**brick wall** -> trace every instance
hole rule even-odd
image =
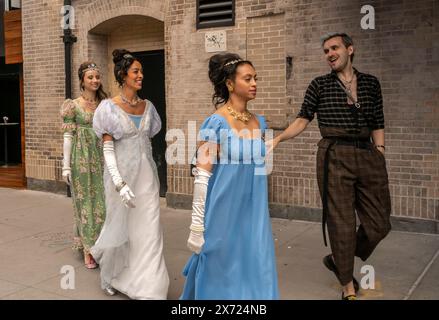
[[[119,90],[114,77],[114,66],[112,58],[112,50],[119,48],[123,48],[133,52],[135,52],[164,49],[164,23],[154,19],[145,17],[138,17],[127,25],[123,25],[115,30],[109,35],[108,42],[107,60],[109,80],[108,86],[109,90],[112,94],[117,94]]]
[[[438,78],[438,3],[434,1],[330,1],[294,1],[287,17],[288,43],[287,54],[293,56],[293,75],[287,85],[288,98],[292,112],[289,117],[292,121],[302,102],[304,91],[312,78],[327,71],[319,45],[319,37],[328,31],[344,30],[353,36],[356,49],[354,65],[361,71],[376,75],[381,82],[384,101],[386,124],[386,155],[392,194],[393,215],[439,220],[439,137],[438,114],[433,108],[437,108]],[[291,203],[289,195],[290,186],[304,190],[304,196],[292,201],[299,206],[306,206],[307,193],[318,194],[315,179],[308,180],[314,173],[315,143],[319,137],[315,122],[303,135],[291,142],[285,143],[279,153],[293,153],[292,160],[304,160],[304,167],[287,170],[279,170],[273,175],[273,179],[285,178],[289,172],[297,176],[293,178],[287,178],[280,192],[286,195],[278,202]],[[361,30],[360,25],[361,14],[360,9],[363,4],[373,5],[376,13],[376,30]]]
[[[251,109],[266,115],[269,125],[278,132],[294,119],[302,103],[305,90],[312,79],[328,71],[320,45],[320,37],[327,32],[343,30],[353,36],[356,50],[355,65],[360,71],[376,75],[381,81],[384,98],[386,125],[386,154],[392,194],[393,215],[439,221],[439,127],[438,123],[439,79],[439,13],[438,2],[433,0],[408,1],[286,0],[236,0],[236,26],[220,28],[227,31],[227,49],[252,60],[260,77],[258,97],[251,105]],[[73,2],[76,12],[77,23],[74,33],[78,38],[73,50],[73,72],[74,94],[78,94],[76,71],[80,62],[92,57],[102,68],[107,90],[115,92],[110,55],[113,48],[124,47],[134,51],[164,48],[166,63],[166,96],[168,129],[179,128],[187,132],[188,121],[196,121],[198,127],[205,117],[215,111],[211,103],[212,88],[207,77],[207,63],[211,54],[204,51],[204,33],[215,29],[195,30],[195,0],[150,1],[136,0],[78,0]],[[60,180],[62,139],[58,109],[64,98],[64,63],[59,11],[62,0],[29,0],[23,2],[24,87],[26,124],[26,170],[28,178],[47,180]],[[315,120],[307,130],[294,140],[282,143],[275,153],[274,172],[269,178],[271,203],[296,212],[306,209],[319,210],[320,202],[315,176],[315,162],[316,144],[320,137]],[[168,167],[168,193],[177,203],[178,198],[190,200],[193,182],[189,175],[188,165],[174,165]],[[376,30],[364,30],[360,29],[361,7],[365,4],[374,6],[376,15]],[[128,15],[142,17],[137,20],[126,19]],[[290,56],[291,65],[285,63]]]
[[[24,62],[23,66],[24,78],[24,95],[26,134],[26,177],[31,178],[36,178],[44,180],[54,180],[61,175],[59,169],[61,157],[62,147],[59,142],[60,130],[59,107],[64,97],[64,81],[65,77],[64,66],[64,55],[63,44],[60,38],[62,34],[59,12],[62,1],[55,1],[31,0],[22,2],[23,42],[23,52]]]
[[[63,0],[30,0],[23,2],[23,11],[24,94],[26,133],[26,176],[35,186],[39,180],[53,182],[53,185],[62,186],[54,181],[61,181],[62,151],[62,136],[59,109],[65,97],[64,45],[61,38],[63,31],[60,24],[61,20],[60,12]],[[131,1],[118,0],[104,1],[72,0],[75,11],[75,28],[72,33],[79,39],[73,46],[72,81],[73,97],[80,95],[77,71],[81,62],[93,59],[101,68],[105,89],[112,93],[116,93],[112,68],[111,50],[116,47],[125,47],[130,50],[137,51],[156,50],[164,47],[163,36],[164,2],[158,0],[146,2],[141,0]]]
[[[384,98],[386,126],[387,163],[391,185],[393,216],[439,220],[439,127],[437,123],[438,79],[439,45],[438,40],[438,3],[434,1],[299,1],[237,1],[236,3],[236,27],[219,28],[227,31],[228,50],[236,52],[253,60],[258,73],[261,77],[257,98],[252,104],[253,110],[265,114],[271,127],[277,129],[285,128],[295,117],[301,106],[306,88],[314,77],[329,72],[320,46],[320,37],[327,32],[343,30],[353,36],[356,49],[355,65],[360,71],[376,75],[381,81]],[[196,120],[199,125],[204,117],[214,111],[210,102],[211,89],[207,76],[207,59],[211,56],[202,49],[202,35],[211,29],[195,30],[195,7],[193,1],[173,1],[167,16],[166,37],[168,76],[167,89],[169,114],[174,115],[168,121],[170,127],[185,128],[187,120]],[[315,162],[316,144],[320,138],[316,120],[295,140],[282,143],[275,153],[273,174],[269,177],[270,189],[270,202],[299,211],[304,208],[319,209],[321,205],[315,175]],[[169,172],[169,193],[183,196],[192,192],[192,182],[186,166],[171,166]],[[376,17],[376,30],[362,30],[360,26],[361,15],[360,10],[365,3],[374,6]],[[286,56],[291,57],[292,65],[290,70],[286,63]],[[182,90],[179,83],[188,83]]]

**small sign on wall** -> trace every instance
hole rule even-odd
[[[225,30],[221,31],[205,32],[205,48],[206,52],[214,52],[225,51],[227,50],[226,43],[226,31]]]

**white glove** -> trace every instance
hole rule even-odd
[[[123,180],[119,172],[117,165],[114,148],[114,141],[104,141],[103,146],[103,152],[106,165],[113,182],[116,187],[116,191],[118,191],[120,195],[125,206],[131,208],[135,208],[134,201],[135,196],[128,186]]]
[[[128,186],[128,185],[125,184],[120,191],[120,195],[122,198],[122,200],[126,207],[133,208],[135,208],[134,201],[135,196]]]
[[[189,249],[198,254],[201,252],[202,247],[204,243],[204,224],[205,204],[207,193],[209,179],[213,173],[200,168],[196,168],[194,175],[195,175],[192,208],[192,220],[190,228],[191,231],[187,243]]]
[[[70,185],[71,181],[71,165],[70,167],[71,157],[72,140],[73,136],[71,132],[65,132],[63,135],[63,159],[62,176],[65,182],[69,185]]]
[[[189,237],[187,241],[187,245],[189,249],[197,254],[199,254],[200,253],[205,241],[204,238],[203,232],[199,232],[191,230],[190,233]]]

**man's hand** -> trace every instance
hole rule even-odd
[[[280,141],[280,136],[277,137],[271,140],[269,140],[265,142],[266,152],[266,157],[269,154],[276,148]]]
[[[384,146],[375,146],[378,151],[382,153],[383,157],[385,154],[385,150]]]

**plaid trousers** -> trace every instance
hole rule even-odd
[[[354,257],[358,256],[364,261],[370,256],[377,245],[389,232],[391,228],[390,222],[391,204],[385,158],[372,144],[365,148],[359,148],[352,145],[340,145],[336,143],[331,146],[331,140],[324,137],[354,137],[367,138],[371,135],[367,128],[362,129],[360,134],[353,135],[340,128],[320,128],[323,138],[318,144],[317,161],[317,176],[320,193],[323,199],[323,186],[324,164],[326,152],[329,146],[327,209],[328,207],[327,225],[331,248],[334,260],[338,270],[338,279],[343,286],[353,279]],[[360,223],[357,230],[355,213],[357,213]]]

